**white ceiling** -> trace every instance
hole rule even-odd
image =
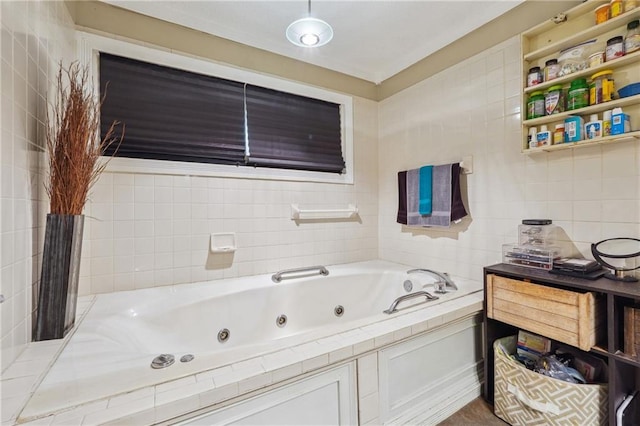
[[[382,1],[360,0],[355,1],[311,0],[311,16],[327,21],[334,28],[334,38],[329,44],[316,48],[297,47],[286,41],[285,30],[290,23],[307,15],[308,4],[306,0],[287,1],[267,0],[256,1],[234,0],[194,1],[178,0],[148,1],[102,0],[114,5],[211,34],[377,83],[381,82],[513,8],[524,0],[424,0],[404,1],[392,0]]]

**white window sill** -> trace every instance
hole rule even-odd
[[[238,166],[214,164],[181,162],[157,160],[111,157],[101,157],[102,161],[109,161],[105,171],[115,173],[135,173],[214,177],[272,180],[295,181],[346,184],[353,184],[353,174],[349,172],[342,174],[270,168],[254,168],[246,166]]]

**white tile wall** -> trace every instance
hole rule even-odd
[[[354,99],[354,147],[355,183],[351,185],[168,175],[105,173],[95,186],[85,212],[90,217],[85,222],[80,290],[83,295],[274,272],[281,269],[319,264],[336,264],[377,258],[378,238],[377,103],[362,99]],[[348,204],[358,204],[360,221],[295,224],[290,218],[290,204],[298,204],[305,208],[346,208]],[[238,249],[233,255],[213,255],[208,252],[210,234],[217,232],[235,232]]]
[[[640,237],[640,155],[637,141],[530,156],[521,155],[520,104],[521,70],[519,37],[514,37],[415,85],[379,103],[379,246],[382,259],[430,267],[474,279],[481,279],[483,266],[501,261],[501,244],[516,242],[517,226],[523,218],[549,218],[562,227],[567,249],[590,256],[590,243],[614,236]],[[474,157],[474,173],[466,177],[470,217],[448,230],[409,229],[396,223],[397,199],[397,172],[427,164],[437,164],[458,161],[469,154]]]
[[[42,250],[43,227],[48,205],[44,202],[42,149],[48,90],[55,78],[59,61],[75,60],[74,26],[63,1],[2,1],[0,5],[1,35],[1,73],[0,90],[2,99],[0,109],[1,130],[0,135],[0,240],[0,292],[7,300],[0,305],[1,321],[0,331],[1,367],[3,372],[31,339],[32,315],[37,297],[37,285],[40,273],[38,257]]]

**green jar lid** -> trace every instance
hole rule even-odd
[[[580,78],[573,80],[571,83],[571,88],[588,87],[587,83],[586,78]]]
[[[549,87],[548,92],[558,91],[562,90],[563,86],[560,84],[561,85],[556,85]]]
[[[543,91],[535,91],[530,94],[530,97],[541,96],[543,95]]]

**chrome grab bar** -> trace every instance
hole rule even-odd
[[[394,300],[388,309],[383,311],[383,313],[392,314],[398,311],[397,306],[400,302],[418,297],[422,297],[423,296],[427,298],[427,300],[436,300],[439,298],[436,296],[434,296],[429,293],[425,291],[419,291],[409,294],[403,295]]]
[[[329,271],[323,266],[314,266],[310,267],[297,268],[279,271],[272,275],[272,282],[278,283],[282,281],[283,275],[288,274],[292,274],[317,271],[318,274],[325,276],[329,275]]]
[[[407,275],[408,274],[419,272],[423,272],[428,273],[434,276],[443,280],[445,284],[445,286],[450,288],[454,290],[458,290],[458,288],[454,282],[451,279],[447,273],[441,273],[433,270],[427,269],[417,268],[419,269],[412,269],[407,271]],[[436,290],[437,293],[445,293],[444,289],[439,290],[441,291]],[[438,286],[435,287],[438,288]]]

